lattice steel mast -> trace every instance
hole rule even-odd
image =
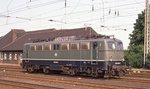
[[[149,11],[150,13],[149,9],[150,11],[149,7],[150,5],[149,4],[149,0],[145,0],[145,24],[144,28],[145,26],[144,31],[144,58],[143,65],[145,68],[146,59],[147,61],[147,56],[150,51],[150,28],[149,30],[150,26],[149,28],[150,24],[149,26],[150,22],[150,18],[149,20],[150,16]]]

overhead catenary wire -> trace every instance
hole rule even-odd
[[[37,8],[35,9],[42,7],[52,4],[59,3],[63,1],[64,0],[57,0],[55,1],[51,2],[53,1],[41,3],[39,4],[33,5],[28,8],[33,9]],[[29,9],[25,6],[23,7],[18,9],[12,10],[9,11],[10,15],[11,14],[19,12],[22,12],[27,10]],[[8,12],[6,11],[4,12],[0,12],[0,14],[4,14]]]
[[[43,21],[48,21],[44,19],[49,19],[48,18],[50,17],[38,18],[32,19],[32,20],[27,18],[19,17],[12,17],[15,18],[25,19],[27,21],[18,21],[6,24],[1,24],[0,26],[8,25],[11,24],[15,24],[20,23],[18,24],[23,23],[30,21],[35,21],[42,20],[43,18]],[[88,19],[80,21],[74,22],[70,22],[67,24],[72,23],[80,23],[90,21],[97,21],[100,19],[96,18],[94,19]],[[129,12],[131,13],[128,13],[128,15],[120,16],[119,18],[124,17],[137,16],[137,14],[133,14],[133,12]],[[106,19],[110,19],[117,18],[117,17],[112,16],[114,17],[107,17],[110,16],[106,14],[105,17]],[[85,11],[86,12],[87,12],[88,15],[89,13],[90,12]],[[77,18],[75,19],[79,19],[81,18]],[[83,15],[85,14],[84,12]],[[62,15],[57,15],[60,16]],[[135,11],[136,11],[136,10],[135,9]],[[55,17],[55,16],[54,15],[54,17]]]
[[[76,14],[77,13],[77,14],[80,13],[85,12],[83,11],[77,11],[79,12],[70,13],[69,13],[66,15],[72,14]],[[111,7],[106,7],[103,9],[114,8],[119,6],[114,6],[116,7],[113,6]],[[131,4],[126,4],[124,5],[121,6],[129,5],[133,5]],[[94,10],[99,10],[104,8],[99,8],[101,9],[96,9]],[[140,4],[138,3],[132,3],[135,4]],[[89,10],[87,10],[87,11],[91,11]],[[133,9],[132,7],[131,9]],[[57,9],[56,11],[58,11]],[[36,17],[35,15],[34,17]],[[53,15],[52,17],[54,17]],[[86,9],[85,11],[86,12]],[[37,14],[37,16],[38,16],[38,15]],[[61,16],[61,15],[60,14],[60,16]]]
[[[107,13],[106,15],[107,12],[108,14],[109,8],[111,8],[113,12],[113,8],[117,8],[122,7],[130,9],[134,9],[134,8],[130,8],[126,7],[129,6],[134,5],[132,6],[139,4],[141,4],[141,2],[137,2],[135,3],[125,4],[113,6],[106,7],[104,8],[105,12],[106,12],[105,14],[106,18],[105,17],[106,21],[108,19],[112,19],[117,17],[110,16],[109,17]],[[75,10],[70,13],[68,10],[67,13],[68,18],[70,15],[76,16],[75,17],[75,19],[78,19],[80,15],[81,17],[85,15],[83,14],[90,14],[91,12],[91,10],[90,9],[79,11],[75,9],[73,9]],[[37,16],[35,15],[34,17],[30,16],[32,17],[31,21],[45,20],[52,17],[57,17],[61,18],[63,14],[59,14],[57,15],[44,16],[44,14],[42,18],[39,18],[38,14]],[[70,22],[70,24],[75,24],[79,23],[79,24],[83,23],[82,24],[86,22],[95,21],[97,21],[95,17],[95,20],[94,19],[92,20],[93,19],[86,20],[84,19],[80,21],[80,18],[79,21],[74,22]],[[15,14],[19,12],[23,12],[27,10],[18,10],[18,12],[12,11],[14,13],[10,13],[10,15],[12,18],[16,17],[20,17],[19,16],[15,16],[11,14]],[[10,22],[10,24],[8,22],[8,26],[9,25],[13,23],[14,24],[21,24],[22,22],[25,23],[29,21],[25,21],[21,20],[23,21],[16,21],[16,23]],[[75,7],[77,5],[73,6],[69,6],[68,4],[67,9],[72,8],[78,8],[78,6],[81,4],[78,4],[77,7]],[[126,16],[129,15],[129,16],[132,15],[130,16],[135,15],[131,13],[127,13],[127,15],[125,15],[124,15],[124,17],[128,17]],[[99,11],[97,10],[102,10],[102,8],[96,9],[98,8],[94,8],[94,12]],[[37,7],[32,7],[31,5],[31,10],[35,8]],[[139,9],[137,8],[135,6],[135,9]],[[48,12],[46,13],[45,14],[45,15],[49,13]],[[122,17],[123,17],[122,15],[121,17],[120,15],[119,18]],[[56,3],[53,3],[54,6]],[[95,3],[92,4],[95,6]],[[61,11],[63,9],[61,8],[60,8]],[[69,5],[68,0],[67,1],[67,2]],[[21,18],[25,18],[27,17],[23,17]],[[57,11],[59,11],[59,8],[58,9]],[[43,13],[42,10],[41,13]],[[115,0],[117,1],[119,0]],[[59,3],[58,1],[57,3]],[[49,5],[51,5],[50,3]],[[42,5],[41,7],[43,7]],[[87,6],[88,8],[88,5]],[[55,10],[54,11],[55,13]]]
[[[42,3],[31,6],[30,9],[33,9],[39,7],[37,8],[43,7],[47,5],[58,3],[62,2],[63,0],[58,1],[60,0],[53,2],[52,1],[50,2]],[[108,8],[112,8],[124,6],[132,5],[139,4],[143,3],[144,5],[144,2],[138,2],[134,3],[126,4],[114,6],[104,8],[104,9]],[[26,10],[28,10],[28,8],[26,8],[26,5],[25,7],[14,10],[9,11],[10,15],[11,14],[19,12],[22,12]],[[4,12],[0,12],[0,14],[4,14],[8,11]]]

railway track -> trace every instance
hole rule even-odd
[[[63,85],[70,87],[70,88],[73,87],[75,88],[80,87],[79,89],[82,89],[86,87],[88,88],[95,89],[103,88],[104,89],[130,89],[128,88],[137,89],[141,89],[139,88],[134,87],[122,86],[114,85],[110,85],[106,83],[107,84],[101,83],[103,84],[98,83],[100,81],[95,82],[97,83],[92,82],[89,82],[89,78],[88,81],[84,82],[86,81],[81,81],[81,78],[76,79],[71,77],[72,78],[67,79],[65,78],[61,78],[51,77],[48,75],[43,75],[43,76],[39,75],[30,74],[26,74],[22,75],[24,74],[19,74],[19,72],[17,73],[13,73],[10,75],[9,73],[5,72],[6,73],[1,74],[3,73],[0,73],[0,76],[18,79],[28,80],[37,81],[45,82],[49,83],[53,85],[57,85],[61,86],[60,88],[63,86],[61,85],[65,86]],[[101,80],[101,82],[103,81],[105,80]],[[45,76],[46,77],[42,77],[44,76]]]
[[[39,84],[27,81],[22,81],[14,79],[6,78],[1,78],[0,80],[0,84],[8,86],[11,86],[11,89],[60,89],[62,88],[51,87],[53,86],[43,85]],[[6,88],[5,86],[4,88]]]
[[[31,74],[26,72],[22,72],[22,69],[20,68],[15,68],[17,69],[13,68],[9,67],[10,68],[1,68],[0,66],[0,70],[5,69],[5,71],[0,71],[0,76],[6,77],[9,78],[21,79],[26,81],[27,80],[36,81],[40,81],[41,83],[45,82],[48,83],[52,85],[56,85],[61,86],[58,88],[64,88],[64,86],[66,86],[72,88],[72,87],[76,88],[78,87],[80,89],[84,89],[86,86],[86,88],[95,89],[101,89],[99,88],[108,89],[132,89],[130,88],[135,89],[141,89],[139,86],[139,88],[137,87],[117,85],[110,84],[104,83],[97,83],[99,82],[103,82],[110,81],[115,82],[113,81],[118,82],[123,82],[121,81],[125,82],[144,83],[149,83],[150,81],[150,77],[149,79],[143,78],[129,77],[124,77],[120,79],[111,79],[113,80],[105,79],[95,79],[93,80],[91,77],[90,79],[88,78],[82,77],[84,78],[74,77],[70,77],[70,79],[68,75],[66,79],[66,76],[62,75],[60,76],[62,77],[53,74],[51,75],[46,75],[38,73],[39,74]],[[88,80],[86,81],[82,81],[82,79],[84,80]],[[11,74],[9,73],[11,70]],[[93,81],[95,82],[90,82],[92,81],[91,80]],[[98,81],[96,82],[94,81]],[[17,71],[14,71],[15,70]]]
[[[141,74],[133,74],[135,75],[131,75],[124,77],[122,77],[118,79],[114,79],[114,80],[119,81],[134,82],[138,82],[149,83],[150,81],[150,76],[148,74],[144,74],[144,76]],[[16,69],[8,68],[10,69],[6,68],[2,68],[2,70],[0,67],[0,71],[6,72],[7,71],[19,72],[23,72],[28,73],[19,68],[18,70],[18,68]],[[83,78],[93,79],[91,77],[89,78],[90,77],[85,77]],[[64,76],[63,74],[62,76]],[[77,75],[76,77],[78,77]],[[106,77],[105,79],[107,79]],[[43,75],[44,75],[44,74],[43,73]],[[146,76],[146,77],[145,78],[145,76]]]
[[[59,85],[59,87],[65,88],[65,87],[69,89],[73,87],[76,88],[78,87],[80,89],[86,88],[93,89],[100,89],[98,88],[109,89],[107,88],[112,89],[120,89],[120,88],[124,89],[128,89],[130,88],[115,86],[101,85],[100,85],[96,83],[83,82],[79,81],[71,80],[67,80],[62,78],[62,79],[51,78],[51,77],[49,78],[45,77],[47,78],[41,77],[35,77],[34,75],[34,77],[31,75],[30,74],[26,76],[25,74],[25,76],[21,76],[17,74],[16,75],[12,75],[11,73],[11,75],[7,74],[6,73],[3,77],[7,78],[20,79],[24,81],[30,80],[33,81],[41,81],[38,83],[48,83],[52,85]],[[44,87],[43,89],[45,89]]]
[[[130,75],[129,75],[125,77],[122,77],[118,79],[113,79],[117,81],[121,81],[134,82],[138,82],[149,83],[150,81],[150,74],[146,73],[147,74],[135,73]],[[11,67],[8,68],[4,67],[0,67],[0,71],[4,72],[8,71],[17,72],[23,72],[27,73],[28,72],[24,71],[20,68],[9,68]],[[93,79],[90,77],[82,77],[84,78]],[[42,74],[44,75],[43,72]],[[62,76],[64,76],[63,74]],[[76,77],[78,77],[77,75]],[[105,79],[107,79],[106,77]]]

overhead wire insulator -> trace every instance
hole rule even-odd
[[[119,16],[119,12],[118,10],[117,16]]]
[[[65,0],[65,9],[67,6],[67,1]]]
[[[92,6],[92,13],[94,10],[94,6]]]
[[[111,13],[111,9],[109,9],[109,16]]]
[[[94,3],[93,5],[94,0],[92,0],[92,13],[94,10]]]

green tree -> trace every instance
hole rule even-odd
[[[143,65],[143,60],[144,56],[143,58],[144,54],[143,55],[144,51],[144,12],[140,13],[142,14],[138,14],[138,18],[136,19],[136,23],[134,23],[134,29],[132,33],[129,38],[130,39],[130,43],[128,48],[129,49],[125,51],[125,57],[124,57],[127,62],[127,64],[135,68],[141,68]]]
[[[143,45],[138,45],[134,46],[129,46],[129,49],[125,51],[125,55],[124,58],[126,59],[127,65],[129,65],[135,68],[141,68],[143,65],[142,66],[143,62],[143,54],[144,56],[143,51],[143,47],[144,49]]]
[[[132,35],[131,33],[129,38],[130,40],[130,44],[129,45],[131,46],[144,45],[144,12],[141,13],[143,14],[138,14],[138,19],[136,19],[136,23],[134,23],[134,29],[132,33]]]

